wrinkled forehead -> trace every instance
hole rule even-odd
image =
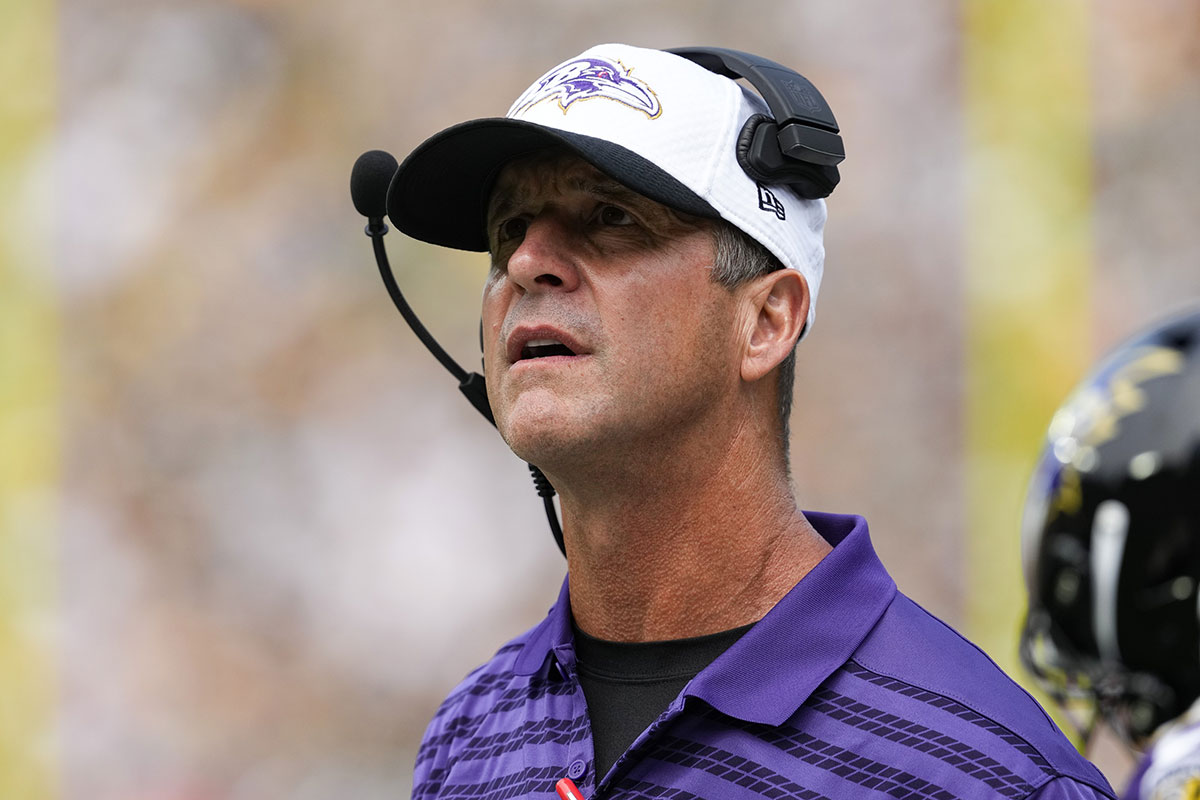
[[[488,218],[509,207],[528,200],[533,196],[581,192],[606,196],[625,196],[629,199],[639,198],[652,202],[607,175],[583,159],[565,149],[556,148],[513,159],[501,169],[492,187],[488,201]]]
[[[511,160],[500,171],[492,186],[488,200],[487,219],[489,224],[498,218],[536,204],[574,195],[583,195],[599,201],[617,204],[627,209],[640,211],[648,221],[659,220],[664,224],[683,223],[686,228],[702,227],[703,219],[658,202],[625,185],[566,148],[551,148]]]

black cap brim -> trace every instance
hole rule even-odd
[[[709,203],[657,165],[625,147],[603,139],[506,118],[488,118],[461,123],[431,137],[413,151],[400,166],[390,184],[387,197],[387,214],[396,228],[414,238],[439,245],[470,251],[487,251],[486,216],[491,188],[502,166],[513,159],[556,146],[565,146],[601,171],[633,190],[674,209],[703,217],[716,218],[720,215]]]

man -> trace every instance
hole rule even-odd
[[[1150,748],[1129,783],[1127,799],[1200,799],[1200,411],[1200,311],[1164,320],[1110,353],[1055,414],[1029,493],[1022,535],[1030,606],[1021,640],[1022,661],[1070,716],[1085,747],[1101,718],[1135,751]]]
[[[586,798],[754,798],[987,797],[1090,798],[1111,796],[1102,776],[1073,750],[1037,705],[974,647],[901,595],[877,559],[862,518],[801,513],[789,481],[787,441],[794,345],[811,328],[823,265],[824,201],[837,175],[820,166],[810,182],[774,183],[746,152],[767,109],[754,92],[679,55],[605,44],[553,68],[520,96],[503,120],[477,120],[441,132],[411,154],[392,180],[387,209],[397,228],[430,242],[492,253],[481,309],[487,392],[499,431],[515,453],[541,469],[560,494],[569,578],[546,620],[506,645],[449,696],[427,730],[415,771],[414,798],[553,798],[557,781],[569,777]],[[791,74],[784,81],[812,109],[824,102]]]

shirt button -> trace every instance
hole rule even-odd
[[[586,763],[582,760],[575,760],[568,766],[568,776],[573,780],[577,780],[583,776],[586,770]]]

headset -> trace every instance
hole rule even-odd
[[[787,185],[807,200],[828,197],[841,179],[837,166],[846,157],[838,125],[823,96],[806,77],[769,59],[732,49],[709,47],[686,47],[666,50],[720,75],[749,82],[765,101],[772,115],[755,114],[747,120],[737,140],[737,159],[746,174],[765,185]],[[495,422],[486,393],[485,379],[481,374],[465,370],[438,344],[406,301],[392,272],[382,239],[389,229],[385,222],[388,187],[399,166],[395,157],[379,149],[363,153],[355,162],[351,176],[351,195],[355,207],[368,221],[364,232],[371,238],[377,266],[390,298],[408,325],[436,359],[459,381],[459,389],[472,405],[494,427]],[[565,543],[554,502],[555,490],[539,468],[528,464],[538,496],[542,498],[551,532],[560,551],[565,555]]]
[[[754,115],[747,120],[738,138],[737,158],[744,171],[757,181],[770,185],[787,184],[806,200],[828,197],[841,179],[836,164],[844,160],[845,152],[838,125],[828,104],[813,84],[802,75],[769,59],[732,49],[708,47],[672,48],[667,51],[692,61],[714,73],[733,79],[744,78],[765,99],[772,116]]]

